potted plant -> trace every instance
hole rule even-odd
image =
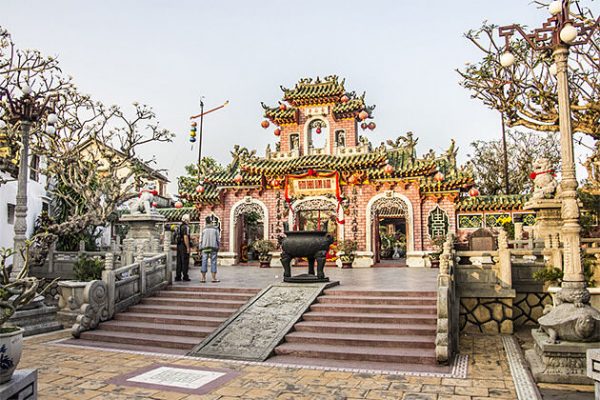
[[[15,250],[8,248],[0,248],[0,385],[9,381],[20,360],[22,351],[22,342],[24,329],[7,323],[18,308],[29,304],[35,300],[38,295],[42,295],[55,281],[46,286],[39,294],[37,291],[41,283],[37,278],[28,276],[29,268],[29,261],[28,252],[31,242],[27,242],[26,248],[22,251],[24,260],[23,267],[15,278],[10,278],[12,267],[7,265],[7,260],[15,254]]]
[[[58,306],[59,310],[58,315],[58,320],[65,326],[69,326],[73,324],[78,316],[81,305],[84,303],[84,294],[85,288],[90,281],[102,279],[102,272],[104,265],[102,260],[84,255],[79,257],[73,268],[75,280],[63,280],[58,282],[58,294],[59,292]]]
[[[357,243],[352,240],[345,240],[339,242],[337,247],[339,251],[338,255],[342,264],[342,268],[345,269],[352,268],[352,264],[355,257],[355,253],[357,249]]]
[[[252,245],[253,249],[257,252],[260,264],[260,268],[269,268],[272,257],[273,256],[269,253],[277,249],[274,243],[268,240],[256,240]]]
[[[445,243],[445,237],[441,235],[437,235],[439,236],[435,236],[432,240],[434,251],[429,254],[430,260],[431,260],[432,268],[439,268],[440,256],[442,252],[444,241]]]

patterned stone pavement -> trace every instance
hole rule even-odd
[[[18,368],[39,368],[39,399],[83,400],[90,399],[154,399],[173,400],[218,399],[222,400],[245,399],[391,399],[414,400],[456,400],[517,399],[509,368],[500,337],[470,335],[461,337],[461,353],[469,356],[467,379],[375,374],[330,370],[249,364],[212,360],[208,361],[156,354],[152,355],[86,348],[67,347],[52,342],[69,336],[67,331],[25,339],[23,358]],[[153,364],[165,364],[182,367],[216,369],[222,368],[238,371],[239,375],[204,395],[188,394],[170,390],[160,390],[117,385],[108,383],[111,379],[149,366]]]

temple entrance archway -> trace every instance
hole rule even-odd
[[[369,202],[367,206],[366,236],[366,250],[373,253],[373,263],[387,262],[403,264],[406,258],[406,254],[414,249],[413,225],[412,206],[408,198],[400,194],[389,191],[373,197]]]
[[[268,239],[268,224],[264,223],[268,220],[268,210],[265,204],[260,201],[250,197],[246,197],[245,199],[237,203],[231,208],[230,223],[230,237],[229,243],[231,252],[236,254],[235,263],[242,263],[258,261],[258,256],[252,248],[252,244],[257,240],[262,239]]]

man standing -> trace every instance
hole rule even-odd
[[[175,281],[181,281],[183,276],[183,281],[190,281],[188,274],[189,262],[191,246],[190,239],[190,231],[189,224],[190,218],[189,214],[182,215],[182,224],[178,227],[177,244],[177,255],[176,272]]]
[[[210,257],[212,280],[212,282],[220,282],[216,277],[217,271],[217,256],[220,245],[220,232],[218,226],[217,219],[213,216],[209,216],[205,218],[206,225],[202,232],[202,236],[200,246],[202,253],[201,278],[201,282],[206,282],[206,275],[208,268],[208,262]]]

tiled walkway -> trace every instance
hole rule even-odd
[[[469,356],[467,379],[370,374],[319,369],[282,367],[221,361],[189,359],[177,356],[140,354],[97,349],[67,347],[52,342],[58,339],[67,337],[69,332],[63,331],[52,334],[26,339],[23,356],[18,368],[38,368],[40,399],[82,400],[89,399],[187,399],[371,399],[444,400],[516,399],[515,391],[500,338],[481,336],[462,336],[461,341],[461,353]],[[110,380],[154,364],[196,368],[236,370],[240,374],[204,395],[187,394],[167,387],[162,390],[111,384]]]

